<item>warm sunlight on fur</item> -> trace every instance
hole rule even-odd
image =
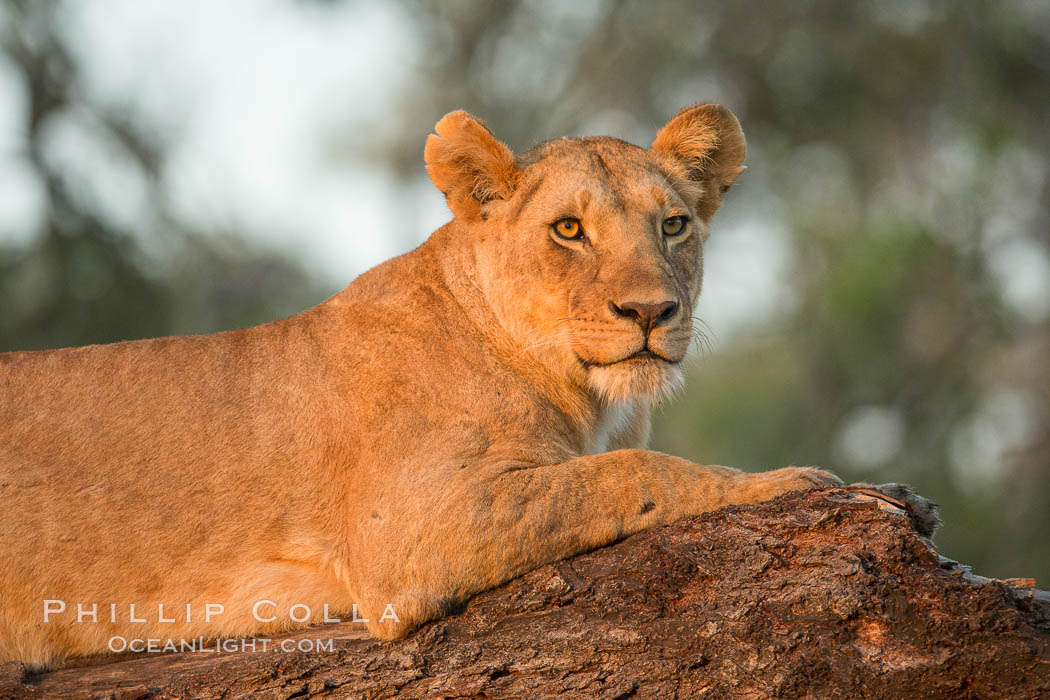
[[[649,403],[656,403],[670,398],[684,387],[685,375],[680,363],[671,364],[655,360],[629,360],[612,366],[597,366],[590,369],[587,379],[588,385],[609,404],[629,401],[633,399],[640,399]]]
[[[555,139],[516,156],[478,120],[461,111],[443,117],[425,144],[426,167],[454,216],[417,249],[367,271],[336,296],[292,318],[237,331],[0,356],[0,485],[5,521],[0,533],[0,659],[47,666],[72,655],[106,653],[116,637],[176,639],[255,635],[356,614],[378,638],[396,638],[480,592],[540,566],[683,516],[838,481],[826,472],[801,467],[750,475],[647,450],[651,406],[682,386],[682,362],[697,332],[692,315],[703,281],[703,248],[712,216],[742,170],[746,147],[738,121],[724,106],[689,106],[660,130],[649,149],[609,137]]]
[[[682,361],[693,337],[691,312],[700,293],[703,268],[702,248],[711,217],[728,188],[743,170],[744,140],[734,117],[722,107],[686,110],[660,132],[650,151],[610,137],[550,140],[517,157],[478,122],[460,111],[440,120],[425,149],[428,169],[459,221],[469,221],[482,233],[484,245],[478,247],[481,276],[496,315],[525,351],[561,368],[606,402],[656,401],[675,392],[683,382]],[[663,231],[664,221],[674,221],[671,235]],[[559,222],[571,237],[559,233]]]

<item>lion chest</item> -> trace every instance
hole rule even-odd
[[[604,406],[585,444],[584,454],[598,454],[608,451],[613,438],[627,429],[631,421],[635,418],[638,408],[634,402],[620,402]]]

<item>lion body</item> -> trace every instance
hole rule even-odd
[[[703,239],[713,210],[711,180],[736,178],[743,145],[718,169],[673,169],[674,147],[659,156],[614,140],[565,140],[517,161],[458,112],[437,125],[446,144],[428,143],[428,166],[456,216],[419,248],[370,270],[330,300],[291,318],[239,331],[0,356],[0,505],[7,521],[0,537],[0,658],[44,666],[72,654],[104,652],[113,636],[163,639],[249,635],[355,614],[379,637],[394,638],[479,592],[540,565],[681,516],[834,480],[824,472],[794,468],[750,476],[645,450],[651,403],[679,379],[678,367],[691,337],[687,316],[700,290]],[[674,296],[685,310],[677,320],[636,333],[638,311],[609,316],[607,296],[625,288]],[[600,264],[583,257],[601,250],[596,234],[587,249],[547,235],[549,213],[573,208],[589,230],[605,230],[608,251]],[[662,253],[636,234],[647,229],[654,211],[688,211],[695,228],[684,243],[661,238]],[[287,613],[296,604],[310,610],[306,620]],[[719,165],[717,147],[708,143],[705,158]],[[543,232],[518,245],[525,230]]]

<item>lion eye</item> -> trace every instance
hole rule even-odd
[[[664,220],[662,226],[663,233],[668,236],[675,236],[680,234],[684,231],[687,218],[683,216],[674,216]]]
[[[557,235],[564,239],[571,240],[579,238],[582,232],[579,220],[574,218],[567,218],[556,221],[554,225],[554,230]]]

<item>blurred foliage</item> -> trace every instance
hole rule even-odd
[[[442,113],[463,107],[483,117],[516,150],[559,135],[610,133],[644,145],[676,110],[695,101],[722,101],[739,116],[749,139],[749,169],[717,218],[711,245],[743,212],[765,219],[769,245],[786,244],[790,262],[771,314],[723,336],[695,362],[689,392],[659,409],[654,446],[703,462],[761,469],[790,463],[823,464],[850,479],[911,482],[944,507],[940,549],[992,576],[1033,576],[1050,585],[1050,248],[1050,128],[1050,6],[1041,0],[963,3],[935,0],[684,3],[671,0],[484,2],[469,0],[398,0],[406,23],[389,45],[412,64],[412,82],[395,86],[397,109],[375,128],[336,136],[332,148],[392,170],[410,184],[422,179],[422,140]],[[2,346],[37,347],[246,324],[308,305],[318,297],[302,273],[261,253],[220,246],[212,231],[189,231],[167,207],[157,177],[164,147],[144,126],[92,108],[41,3],[8,2],[16,22],[3,33],[3,46],[25,76],[33,98],[26,143],[31,162],[48,184],[48,219],[32,249],[5,252],[0,279]],[[152,183],[152,232],[164,241],[159,257],[91,210],[37,150],[41,120],[74,107],[91,112]],[[341,3],[303,3],[312,13]]]
[[[134,123],[112,108],[94,103],[79,79],[77,67],[58,30],[59,8],[54,2],[7,1],[2,7],[5,21],[0,25],[0,48],[20,74],[27,97],[24,156],[45,188],[44,218],[36,237],[28,247],[0,243],[0,351],[70,346],[179,333],[208,332],[251,325],[296,312],[317,301],[321,294],[302,269],[245,243],[241,237],[194,230],[180,221],[167,205],[160,177],[164,157],[161,139],[145,124]],[[140,223],[149,233],[126,230],[106,214],[103,203],[90,199],[83,182],[48,155],[54,125],[62,120],[80,125],[92,137],[112,147],[113,156],[126,162],[146,185],[150,219]],[[156,241],[153,251],[143,241]]]

